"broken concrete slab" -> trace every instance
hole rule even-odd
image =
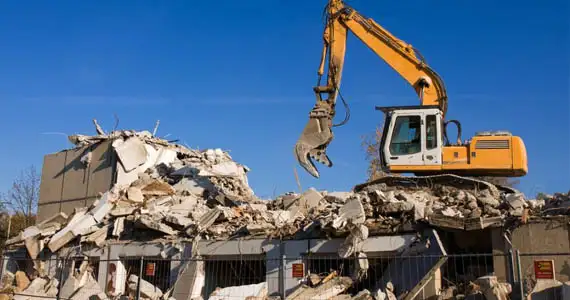
[[[178,300],[187,300],[196,299],[202,296],[202,292],[205,284],[205,264],[204,260],[198,259],[193,260],[187,260],[178,275],[178,279],[173,287],[172,297]]]
[[[149,282],[143,279],[140,279],[140,288],[139,286],[141,296],[153,300],[158,300],[162,297],[163,293],[160,289],[156,287]],[[128,279],[128,285],[130,290],[136,292],[139,283],[139,279],[137,275],[131,274]]]
[[[146,161],[148,155],[147,150],[143,141],[137,137],[130,137],[125,140],[119,139],[115,140],[112,145],[125,171],[129,172],[144,164]]]
[[[299,199],[299,205],[303,211],[309,210],[318,207],[320,201],[323,197],[324,196],[320,193],[314,188],[310,188],[302,194],[301,195]]]
[[[311,288],[306,286],[302,286],[286,297],[286,300],[316,299],[329,299],[329,298],[340,294],[347,290],[351,286],[353,282],[350,277],[335,277],[324,283],[315,288]]]
[[[102,197],[97,200],[93,205],[94,206],[89,212],[93,217],[97,223],[102,222],[112,208],[112,204],[115,200],[113,197],[112,193],[108,192],[107,192],[102,195]]]
[[[15,276],[16,286],[14,291],[16,292],[20,292],[25,290],[30,284],[31,283],[27,275],[22,271],[17,271],[15,274]]]
[[[139,223],[143,225],[147,228],[155,230],[163,233],[169,235],[175,235],[178,233],[174,229],[167,225],[162,223],[158,220],[153,219],[149,216],[145,215],[141,215],[138,220]]]
[[[343,227],[349,222],[353,224],[363,224],[366,218],[364,208],[360,200],[356,198],[353,198],[348,201],[342,207],[339,211],[339,216],[332,222],[332,227],[338,229]]]
[[[121,217],[126,216],[134,214],[132,213],[138,208],[134,207],[117,207],[110,211],[110,215],[114,217]]]
[[[329,202],[344,203],[351,197],[353,196],[353,193],[351,192],[341,192],[338,191],[334,192],[328,192],[325,197]]]
[[[182,192],[186,192],[198,196],[202,196],[205,191],[210,190],[208,191],[214,190],[214,186],[206,180],[202,179],[193,179],[184,177],[172,187],[177,191]]]
[[[127,195],[127,199],[132,202],[137,203],[142,203],[144,200],[144,196],[140,188],[136,186],[132,186],[128,188],[126,193]]]
[[[195,222],[191,219],[178,214],[174,214],[170,213],[172,214],[168,214],[164,217],[164,221],[171,224],[179,227],[184,228],[194,223]]]
[[[229,298],[234,299],[265,299],[267,296],[267,282],[262,282],[262,283],[246,285],[238,286],[232,286],[224,288],[219,288],[213,291],[208,298],[208,300],[224,300]]]

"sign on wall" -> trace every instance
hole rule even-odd
[[[292,277],[295,278],[303,278],[304,276],[304,264],[302,263],[296,263],[292,264]]]
[[[555,275],[554,264],[553,260],[535,260],[534,263],[534,268],[535,278],[538,279],[555,279]]]
[[[145,275],[148,276],[154,276],[155,274],[155,263],[147,263],[146,266],[146,270]]]

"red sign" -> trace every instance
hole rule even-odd
[[[537,260],[535,261],[534,262],[534,268],[535,278],[538,279],[554,279],[555,277],[554,267],[553,260]]]
[[[302,263],[297,263],[292,265],[292,277],[295,278],[303,278],[304,276],[304,264]]]
[[[155,274],[155,263],[147,263],[146,266],[146,273],[145,271],[146,276],[154,276]]]

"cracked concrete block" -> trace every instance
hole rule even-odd
[[[37,259],[38,255],[43,248],[44,244],[43,239],[39,239],[37,235],[32,237],[26,238],[24,241],[26,249],[27,249],[28,253],[33,260]]]
[[[84,284],[80,286],[78,290],[68,299],[73,300],[90,300],[94,298],[92,297],[98,295],[103,294],[103,291],[96,280],[93,278],[92,274],[88,272],[87,278]]]
[[[352,192],[329,192],[325,197],[328,201],[333,202],[341,203],[345,203],[353,194]]]
[[[163,293],[161,290],[149,282],[143,279],[140,279],[140,289],[141,297],[147,298],[153,300],[158,300],[162,297]],[[136,291],[139,279],[137,275],[131,274],[128,279],[128,285],[130,290]]]
[[[311,209],[314,208],[318,207],[320,201],[323,197],[323,195],[315,189],[314,188],[310,188],[302,194],[299,200],[299,204],[301,208]]]
[[[289,223],[291,219],[291,215],[290,211],[282,210],[278,210],[276,211],[272,211],[273,222],[276,227],[280,228]]]
[[[90,215],[86,215],[80,220],[71,228],[71,232],[76,236],[80,236],[86,234],[90,229],[90,228],[98,223],[93,216],[89,214]]]
[[[110,225],[106,225],[96,231],[88,236],[86,240],[89,242],[96,244],[98,247],[102,247],[106,241]]]
[[[163,181],[159,180],[153,180],[153,181],[145,185],[141,190],[143,195],[148,196],[163,196],[172,195],[177,191],[171,185]]]
[[[158,165],[163,164],[168,166],[169,165],[177,159],[177,152],[171,149],[165,148],[160,148],[158,151],[157,157],[155,162],[153,164]]]
[[[142,192],[140,188],[135,186],[132,186],[127,189],[127,199],[132,202],[135,203],[141,203],[144,201],[144,197]]]
[[[272,224],[266,223],[264,224],[247,224],[246,227],[247,231],[252,235],[265,234],[269,231],[275,228]]]
[[[527,204],[522,193],[514,193],[510,194],[507,194],[505,198],[507,202],[511,208],[510,213],[515,216],[522,216],[524,210],[527,206]]]
[[[91,209],[89,213],[93,216],[97,223],[102,222],[104,218],[105,218],[112,208],[112,206],[111,202],[113,202],[112,196],[110,192],[105,192],[95,205],[96,206],[92,209]]]
[[[183,177],[180,181],[173,186],[176,191],[181,192],[187,192],[194,195],[202,196],[205,190],[214,190],[214,185],[207,180],[202,178],[200,179],[194,179]]]
[[[478,198],[477,196],[477,201],[483,206],[487,205],[493,208],[495,208],[500,205],[500,202],[496,198],[492,196],[490,191],[487,189],[485,189],[480,191]]]
[[[244,175],[245,173],[244,169],[236,163],[232,161],[226,161],[213,165],[208,169],[200,169],[198,175],[201,176],[222,176],[239,177]]]
[[[145,215],[141,215],[139,219],[138,220],[141,224],[150,229],[156,230],[168,235],[176,235],[177,233],[176,231],[169,226],[151,218],[150,216]]]
[[[303,287],[300,288],[288,296],[287,296],[286,300],[316,299],[328,299],[334,296],[338,295],[342,293],[352,286],[353,282],[351,278],[347,277],[336,277],[328,281],[315,288]]]
[[[12,286],[15,279],[15,274],[7,270],[5,270],[2,275],[1,284],[0,288],[2,289],[7,288]]]
[[[351,300],[374,300],[374,299],[371,294],[369,290],[365,289],[357,293],[353,298],[352,296]]]
[[[360,200],[356,198],[352,198],[343,205],[339,211],[338,217],[333,221],[332,226],[333,228],[337,229],[341,228],[345,226],[347,222],[351,222],[353,224],[363,224],[366,218],[364,208]]]
[[[509,299],[508,296],[512,291],[510,284],[506,283],[499,283],[496,276],[484,276],[479,278],[473,283],[480,288],[480,290],[485,296],[486,300],[505,300]]]
[[[32,226],[25,228],[22,235],[22,239],[26,239],[40,235],[41,232],[38,227],[34,226]]]
[[[68,220],[68,215],[63,212],[59,212],[51,217],[47,219],[46,219],[38,224],[36,226],[41,230],[46,229],[44,228],[49,227],[53,226],[53,223],[56,223],[62,226],[66,224]]]
[[[96,225],[96,222],[92,215],[84,213],[86,211],[78,211],[72,218],[66,227],[62,229],[54,235],[53,235],[48,244],[49,249],[54,253],[77,236],[85,233],[91,226]]]
[[[113,230],[112,235],[115,237],[120,237],[124,230],[124,224],[125,218],[123,217],[119,217],[114,220],[113,226]]]
[[[222,212],[221,210],[217,208],[213,208],[204,214],[199,220],[197,224],[198,226],[198,231],[200,232],[206,229],[210,226],[215,222]]]
[[[180,198],[178,203],[176,203],[170,207],[170,212],[175,214],[179,214],[185,216],[189,216],[189,215],[197,204],[197,198],[194,196],[185,196]]]
[[[28,287],[21,292],[21,294],[15,294],[13,299],[16,300],[25,300],[34,299],[39,296],[40,297],[45,297],[45,288],[48,281],[45,279],[38,277],[31,282]]]
[[[381,211],[385,213],[392,213],[405,212],[410,211],[414,209],[414,203],[405,201],[400,201],[396,202],[390,202],[386,203],[381,206]]]
[[[136,209],[135,207],[117,207],[110,211],[110,215],[114,217],[119,217],[126,216],[134,214],[133,213]]]
[[[261,283],[238,286],[232,286],[224,288],[218,288],[209,295],[208,300],[224,300],[229,298],[236,299],[234,298],[245,299],[266,299],[268,291],[266,281]]]
[[[186,227],[194,223],[192,219],[185,217],[183,215],[175,214],[171,214],[173,213],[169,214],[164,217],[164,221],[174,225],[176,225],[180,227]]]
[[[118,139],[113,141],[112,145],[125,171],[129,172],[144,164],[146,162],[148,153],[144,142],[139,139],[139,138],[135,136],[125,139],[127,140]]]
[[[27,275],[22,271],[17,271],[15,275],[16,286],[15,291],[16,292],[20,292],[24,290],[30,285],[30,281]]]

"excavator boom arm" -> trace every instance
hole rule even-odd
[[[346,48],[347,34],[349,30],[399,74],[413,87],[420,99],[420,104],[427,106],[437,105],[445,116],[447,109],[447,96],[444,84],[438,74],[427,65],[417,50],[410,45],[397,38],[371,19],[366,18],[340,0],[329,0],[327,7],[327,16],[323,39],[324,44],[318,74],[318,84],[314,89],[316,96],[316,104],[310,112],[309,121],[295,146],[295,154],[298,161],[313,177],[320,177],[311,159],[330,167],[332,163],[326,153],[326,148],[333,138],[332,127],[332,121],[336,112],[335,108],[341,80]],[[326,85],[321,85],[321,81],[327,62],[328,66]]]

